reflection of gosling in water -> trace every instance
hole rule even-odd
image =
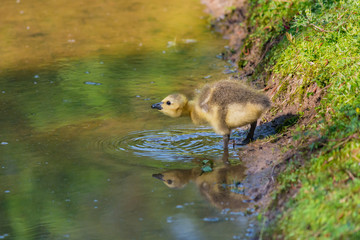
[[[190,101],[183,94],[173,94],[168,96],[159,103],[153,104],[152,107],[159,110],[165,114],[171,117],[190,116],[192,120],[196,125],[205,122],[209,123],[217,134],[223,135],[224,143],[224,154],[223,159],[227,161],[228,151],[228,146],[231,130],[234,128],[250,124],[251,126],[249,133],[243,143],[245,144],[253,140],[254,133],[258,120],[263,112],[271,106],[269,98],[265,95],[242,84],[236,81],[230,80],[223,80],[205,86],[195,98],[194,100]]]
[[[240,165],[227,167],[215,168],[212,172],[202,173],[201,168],[185,169],[176,169],[170,170],[157,174],[153,174],[152,176],[162,181],[170,188],[182,188],[191,181],[195,183],[202,195],[214,206],[220,209],[228,208],[234,210],[245,210],[249,205],[247,202],[251,199],[245,193],[245,189],[241,182],[245,179],[244,171],[244,167]]]

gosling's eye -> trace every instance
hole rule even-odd
[[[169,101],[166,102],[167,105],[171,105],[171,102]]]
[[[168,185],[169,184],[172,184],[172,180],[168,179],[170,180],[167,180]]]

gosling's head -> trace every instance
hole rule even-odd
[[[158,103],[156,103],[151,106],[153,109],[157,109],[166,115],[170,116],[171,117],[179,117],[181,116],[188,101],[187,97],[185,95],[181,94],[171,94]]]
[[[167,187],[175,189],[179,189],[184,187],[189,181],[190,180],[182,175],[184,175],[183,170],[170,170],[162,173],[154,174],[151,176],[162,181]]]

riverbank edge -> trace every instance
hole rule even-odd
[[[238,154],[251,170],[255,171],[260,166],[250,163],[265,157],[269,158],[269,149],[272,149],[273,160],[271,176],[272,180],[262,192],[263,196],[260,201],[263,211],[258,218],[262,225],[258,238],[269,239],[347,238],[352,239],[359,237],[360,216],[357,210],[360,205],[360,183],[359,176],[360,148],[359,137],[360,103],[358,99],[359,91],[359,51],[360,41],[350,41],[359,33],[359,5],[354,1],[329,1],[311,0],[267,1],[255,0],[243,1],[231,1],[234,7],[228,8],[222,17],[212,18],[212,26],[229,39],[229,50],[223,54],[226,59],[233,63],[238,72],[234,77],[248,82],[264,90],[273,101],[273,108],[263,117],[263,123],[282,116],[289,116],[286,120],[276,126],[278,133],[274,136],[251,143],[247,151],[256,151],[255,159],[248,159],[245,150]],[[341,56],[346,48],[346,56]]]

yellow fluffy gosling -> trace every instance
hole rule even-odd
[[[190,182],[194,182],[201,193],[212,205],[220,209],[228,208],[234,211],[242,211],[249,207],[249,204],[244,202],[245,201],[250,200],[250,187],[248,187],[248,182],[244,187],[239,187],[240,182],[244,182],[245,178],[245,173],[244,175],[245,168],[239,164],[234,166],[216,167],[210,172],[203,173],[201,168],[185,169],[172,169],[156,174],[151,175],[161,181],[170,188],[183,188]],[[239,191],[245,191],[242,193]],[[245,193],[246,188],[246,195]]]
[[[163,99],[162,101],[151,106],[153,109],[157,109],[161,112],[171,117],[190,116],[194,124],[208,123],[212,126],[215,132],[223,136],[224,144],[224,151],[223,160],[227,161],[228,155],[228,146],[231,130],[234,128],[243,126],[249,124],[251,125],[249,133],[243,143],[245,144],[253,140],[254,133],[258,120],[264,111],[268,109],[271,104],[269,98],[265,95],[257,91],[234,80],[224,80],[205,85],[197,96],[193,100],[189,101],[185,95],[181,94],[172,94]]]

